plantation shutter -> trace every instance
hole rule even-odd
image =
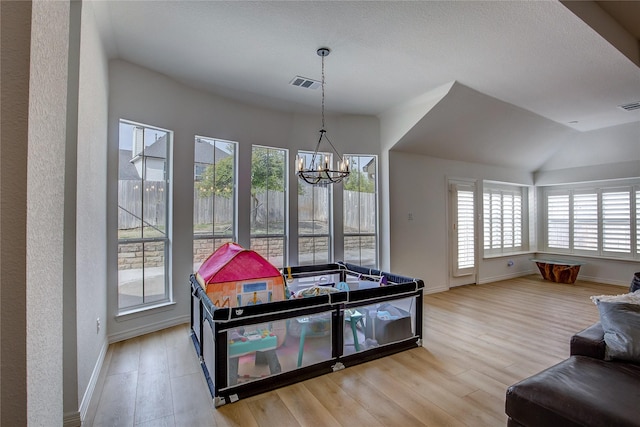
[[[630,253],[631,243],[631,224],[630,195],[630,191],[607,191],[602,193],[602,220],[603,228],[602,233],[603,251],[607,252],[626,253]]]
[[[547,200],[547,244],[549,248],[569,249],[569,226],[570,222],[569,201],[569,194],[559,194],[555,195],[548,195]]]
[[[485,253],[497,254],[516,251],[523,249],[523,195],[526,189],[522,187],[507,187],[501,185],[486,183],[483,192],[484,220],[484,245]]]
[[[574,224],[574,231],[573,235],[574,241],[574,249],[578,250],[593,251],[598,251],[598,193],[586,193],[584,194],[574,194],[573,202]]]
[[[637,190],[635,194],[636,214],[636,254],[640,256],[640,190]]]
[[[475,270],[475,249],[474,192],[474,185],[452,184],[453,199],[454,207],[453,241],[455,246],[454,251],[455,260],[454,267],[454,276],[460,276],[473,274]]]

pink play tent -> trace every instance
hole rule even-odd
[[[243,306],[285,300],[285,284],[281,272],[255,251],[245,249],[236,243],[226,243],[209,256],[203,263],[196,274],[196,278],[214,305],[219,308]]]

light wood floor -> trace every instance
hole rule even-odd
[[[505,389],[511,384],[568,357],[570,336],[599,319],[597,309],[589,299],[590,295],[624,293],[626,288],[578,281],[574,286],[545,282],[536,275],[523,278],[476,286],[464,286],[445,292],[425,296],[425,339],[422,347],[363,364],[220,407],[214,408],[185,325],[112,345],[109,349],[84,425],[91,426],[360,426],[506,426],[504,411]]]

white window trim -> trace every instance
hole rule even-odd
[[[482,239],[481,241],[483,254],[483,258],[488,258],[520,254],[529,252],[529,198],[530,186],[525,185],[488,181],[483,181],[482,195],[477,204],[482,213],[481,220],[482,231],[481,235]],[[520,244],[517,246],[504,247],[504,241],[505,237],[504,232],[504,213],[501,206],[501,218],[502,222],[501,226],[500,247],[496,248],[487,248],[485,236],[486,232],[486,218],[485,199],[487,192],[500,192],[502,196],[506,193],[520,196]],[[514,237],[516,230],[514,227]]]
[[[630,260],[634,261],[640,259],[640,210],[638,206],[640,195],[640,183],[638,179],[622,181],[606,181],[595,183],[583,183],[572,185],[542,187],[542,219],[541,224],[542,232],[541,247],[542,251],[547,253],[570,254],[588,257],[595,257],[620,260]],[[630,235],[630,253],[623,252],[605,251],[603,245],[602,195],[602,193],[619,191],[629,192],[630,198],[629,210],[630,216]],[[596,193],[598,197],[598,229],[597,244],[598,248],[596,251],[575,249],[574,234],[575,220],[574,211],[574,194]],[[549,247],[548,240],[548,196],[563,194],[569,195],[569,247],[565,249]]]

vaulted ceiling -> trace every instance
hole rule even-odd
[[[289,111],[319,112],[320,92],[289,85],[296,75],[320,80],[320,60],[315,50],[325,45],[333,50],[326,60],[326,108],[331,113],[381,116],[445,84],[456,83],[442,101],[399,141],[397,148],[433,156],[537,170],[552,154],[563,137],[572,132],[583,132],[637,122],[640,139],[640,109],[629,113],[618,106],[640,101],[640,41],[634,22],[640,21],[637,4],[601,6],[594,2],[522,1],[505,2],[463,1],[371,2],[353,1],[158,1],[95,2],[96,17],[109,55],[161,72],[187,85],[244,102]],[[509,122],[502,128],[483,123],[495,120]],[[538,155],[526,155],[532,144],[537,144]]]

